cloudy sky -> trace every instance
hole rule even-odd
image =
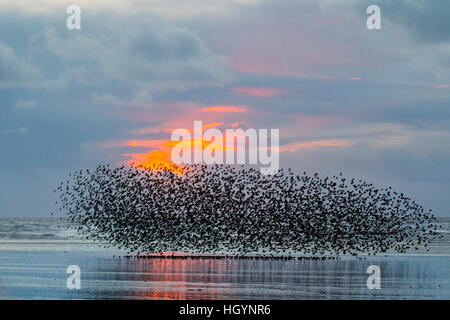
[[[347,176],[362,178],[381,186],[391,185],[441,216],[450,216],[450,30],[450,1],[375,1],[381,8],[381,30],[368,30],[366,9],[372,1],[334,0],[148,0],[69,1],[61,0],[0,0],[0,216],[49,216],[54,202],[53,189],[72,171],[107,163],[117,165],[159,155],[173,128],[192,128],[194,119],[218,128],[280,128],[281,166],[324,175],[342,172]],[[81,7],[81,30],[68,30],[66,9],[71,3]]]

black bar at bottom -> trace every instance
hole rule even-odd
[[[146,319],[265,319],[301,319],[328,316],[360,319],[373,316],[380,317],[392,316],[393,312],[403,317],[421,314],[447,314],[450,301],[393,301],[389,300],[373,301],[301,301],[285,300],[281,301],[259,300],[244,300],[194,301],[190,300],[186,301],[115,301],[109,300],[107,301],[0,301],[0,307],[4,315],[8,311],[16,317],[25,312],[39,315],[51,315],[60,318],[58,314],[64,318],[68,316],[85,317],[100,316],[102,320],[109,316],[133,318]],[[62,313],[56,312],[58,308]]]

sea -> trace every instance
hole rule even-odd
[[[356,257],[343,255],[329,259],[269,259],[210,259],[198,257],[173,260],[170,256],[145,259],[128,258],[126,252],[113,248],[106,248],[100,243],[82,239],[64,218],[0,218],[0,299],[191,299],[212,300],[235,299],[337,299],[450,299],[450,218],[439,218],[439,232],[443,235],[443,239],[432,243],[428,252],[423,248],[403,254],[390,253],[373,256],[361,255]],[[379,287],[374,289],[371,265],[379,268]],[[79,287],[74,286],[74,275],[79,278]],[[73,266],[79,267],[79,274],[72,274]]]

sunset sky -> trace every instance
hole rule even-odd
[[[349,177],[361,178],[381,186],[390,185],[411,197],[440,216],[450,216],[450,34],[450,1],[375,1],[381,8],[381,30],[368,30],[366,8],[373,1],[333,0],[186,0],[103,0],[91,1],[23,0],[0,0],[0,216],[48,216],[53,209],[53,190],[70,172],[107,163],[118,165],[134,160],[139,161],[152,154],[163,157],[168,150],[171,131],[177,128],[193,129],[193,120],[201,120],[204,125],[224,130],[228,128],[280,128],[280,167],[328,175],[340,172]],[[81,30],[68,30],[66,9],[71,3],[81,7]]]

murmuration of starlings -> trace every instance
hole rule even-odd
[[[296,174],[290,169],[280,169],[277,174],[264,176],[257,169],[224,165],[210,165],[196,164],[174,169],[163,167],[144,168],[132,165],[113,168],[108,165],[101,165],[93,170],[81,170],[74,173],[54,191],[58,193],[57,210],[66,215],[84,238],[96,240],[105,245],[140,253],[183,252],[190,253],[295,253],[299,252],[310,255],[339,254],[375,254],[392,250],[402,253],[411,248],[426,247],[439,236],[434,215],[402,193],[395,191],[392,187],[378,188],[369,182],[353,179],[347,179],[341,174],[330,177],[322,177],[318,174]]]

